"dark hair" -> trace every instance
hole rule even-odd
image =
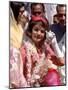
[[[10,6],[12,9],[14,16],[17,22],[18,14],[19,16],[19,11],[21,7],[24,7],[24,3],[20,2],[10,2]]]
[[[41,5],[43,9],[43,12],[45,12],[45,8],[43,3],[31,3],[31,10],[32,8],[32,7],[37,5]]]
[[[59,9],[58,11],[59,7],[66,7],[66,5],[64,4],[58,4],[56,7],[56,11],[59,12]]]
[[[45,20],[45,22],[44,22],[41,20],[33,21],[32,18],[29,22],[28,29],[26,31],[27,36],[31,38],[32,29],[35,25],[39,23],[44,29],[45,27],[45,30],[49,31],[49,24],[48,20],[44,18]],[[46,32],[44,38],[45,40],[46,37]]]

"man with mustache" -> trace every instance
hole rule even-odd
[[[62,4],[56,6],[57,16],[59,22],[60,23],[51,25],[51,29],[56,35],[56,36],[58,43],[59,43],[63,36],[66,31],[66,5],[63,4],[61,5]]]
[[[52,24],[50,28],[51,28],[51,30],[55,33],[56,37],[59,47],[63,53],[65,58],[65,46],[66,32],[66,5],[64,4],[60,4],[56,6],[57,16],[57,20],[58,18],[59,23],[55,24]],[[63,69],[59,68],[63,77],[63,83],[65,83],[65,67],[61,68]]]

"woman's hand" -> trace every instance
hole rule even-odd
[[[51,31],[47,32],[46,30],[46,41],[50,44],[54,41],[56,41],[56,38],[55,33],[54,33]]]

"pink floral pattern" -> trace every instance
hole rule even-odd
[[[54,52],[53,51],[48,45],[49,44],[44,43],[46,44],[43,45],[42,52],[41,54],[38,53],[33,43],[33,42],[28,41],[24,43],[24,45],[21,50],[22,62],[24,59],[24,63],[26,63],[26,70],[25,68],[26,72],[26,77],[27,83],[30,87],[35,85],[39,82],[37,81],[42,79],[41,78],[40,73],[41,67],[46,66],[44,67],[45,71],[44,69],[45,73],[45,76],[46,74],[50,67],[51,68],[52,68],[56,70],[57,68],[57,66],[53,64],[51,60],[49,60],[53,58],[50,56],[55,56]],[[40,84],[39,85],[40,87]]]
[[[12,46],[10,48],[10,87],[13,88],[11,87],[15,88],[19,87],[17,88],[22,87],[27,87],[27,83],[23,75],[23,67],[22,62],[20,57],[20,53],[18,49]]]

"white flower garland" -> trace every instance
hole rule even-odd
[[[41,66],[45,63],[45,49],[43,48],[42,47],[43,51],[41,54],[42,55],[39,55],[35,46],[33,42],[28,40],[29,41],[25,42],[26,49],[27,57],[27,67],[28,71],[27,69],[28,74],[27,75],[27,81],[29,85],[30,83],[29,82],[33,83],[34,82],[38,79],[40,79],[40,75],[39,74]],[[32,58],[31,60],[31,54],[33,56],[33,60],[36,61],[36,64],[32,71],[33,71],[32,76],[31,74],[32,62],[31,64],[32,60],[31,62]]]

